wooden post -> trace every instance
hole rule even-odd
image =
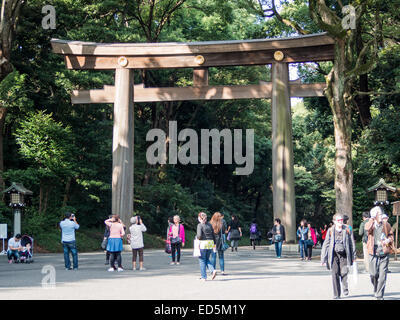
[[[194,68],[193,71],[193,86],[208,86],[208,68]]]
[[[393,260],[397,261],[397,254],[398,238],[398,225],[399,227],[398,220],[399,216],[397,214],[396,219],[396,232],[395,247],[395,259]]]
[[[133,69],[117,68],[115,76],[115,90],[114,113],[113,136],[113,159],[112,182],[112,214],[119,214],[124,224],[128,227],[130,218],[133,212],[133,189],[134,185],[133,176],[134,165],[133,161],[134,133],[133,95]]]
[[[280,218],[286,230],[286,242],[290,243],[294,243],[296,238],[296,225],[295,204],[294,181],[293,154],[292,127],[290,101],[288,63],[274,62],[272,65],[272,148],[273,186],[273,204],[274,218]]]

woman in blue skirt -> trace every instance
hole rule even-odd
[[[108,241],[106,250],[111,253],[110,266],[108,270],[110,272],[117,270],[119,272],[123,271],[122,264],[121,251],[123,250],[123,246],[122,237],[125,235],[124,226],[120,219],[119,215],[113,215],[111,219],[105,220],[105,224],[110,228],[110,233]],[[116,259],[118,264],[118,269],[116,269],[115,264]]]

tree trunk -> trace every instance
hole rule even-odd
[[[64,194],[63,200],[62,207],[65,207],[69,198],[69,193],[72,180],[72,178],[68,178],[67,181]]]
[[[352,193],[353,187],[353,176],[351,152],[351,134],[352,130],[351,113],[352,108],[351,93],[351,83],[349,79],[344,76],[347,68],[346,53],[346,46],[345,41],[340,39],[335,46],[335,59],[333,68],[326,78],[327,82],[327,87],[326,94],[332,110],[334,124],[335,146],[336,150],[335,157],[335,182],[336,204],[336,213],[340,213],[349,217],[349,224],[352,225],[352,215],[353,197]]]
[[[4,129],[5,121],[7,113],[7,108],[1,107],[0,110],[0,191],[4,191],[5,187],[5,183],[3,178],[4,166],[4,154],[3,150],[4,134]],[[2,198],[3,201],[4,199],[4,194],[1,192]]]

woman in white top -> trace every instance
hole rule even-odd
[[[132,224],[129,229],[130,231],[130,243],[132,250],[133,255],[132,260],[132,265],[133,263],[132,269],[136,271],[136,265],[137,255],[139,252],[139,260],[140,270],[146,270],[143,266],[143,250],[144,246],[143,239],[143,232],[146,232],[147,230],[140,217],[141,216],[134,216],[136,217],[132,217],[130,221]]]

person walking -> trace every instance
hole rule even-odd
[[[171,244],[171,250],[172,260],[171,265],[179,265],[180,263],[181,251],[181,247],[184,247],[185,243],[185,232],[184,227],[180,222],[180,218],[177,214],[173,218],[174,223],[170,226],[169,231],[169,237]]]
[[[123,222],[120,219],[119,215],[116,214],[110,219],[105,220],[105,224],[110,228],[110,235],[108,241],[106,250],[111,253],[110,265],[109,272],[112,272],[116,270],[120,272],[124,271],[122,267],[122,261],[121,252],[123,249],[123,244],[122,239],[125,234]],[[115,265],[115,261],[117,261],[118,269],[116,269]]]
[[[238,219],[236,215],[232,215],[231,220],[228,227],[228,235],[230,231],[230,238],[232,250],[233,253],[234,249],[237,253],[238,249],[238,244],[240,239],[242,235],[242,232],[240,224]]]
[[[130,243],[132,251],[132,269],[136,271],[136,265],[137,255],[139,255],[139,267],[141,271],[147,270],[143,266],[144,257],[143,250],[144,252],[143,232],[148,231],[142,220],[140,216],[135,216],[130,219],[131,225],[129,229],[130,231]]]
[[[322,228],[320,228],[321,240],[321,248],[326,237],[327,229],[328,231],[328,227],[325,223],[323,230]]]
[[[65,269],[67,270],[71,270],[70,252],[72,254],[73,262],[73,270],[78,270],[78,253],[76,245],[75,230],[79,230],[79,225],[74,214],[67,212],[65,215],[65,220],[61,221],[59,225],[62,231],[62,235],[61,240],[63,246]]]
[[[306,243],[307,253],[307,260],[310,261],[311,261],[312,257],[312,250],[315,246],[317,242],[317,236],[314,228],[312,228],[311,223],[308,223],[307,225],[308,231]]]
[[[368,239],[368,235],[366,231],[365,230],[365,224],[368,222],[369,218],[369,213],[370,212],[366,211],[362,213],[362,221],[359,227],[359,236],[361,236],[362,243],[363,247],[363,259],[364,263],[365,273],[369,273],[369,257],[367,243]]]
[[[201,277],[201,280],[206,281],[207,279],[207,267],[212,275],[212,280],[214,280],[216,276],[217,272],[214,267],[210,260],[210,257],[213,251],[216,252],[216,240],[213,227],[207,220],[207,216],[204,212],[200,212],[198,216],[198,220],[199,222],[197,226],[196,238],[200,241],[200,252],[199,261]]]
[[[210,223],[214,231],[214,233],[216,244],[216,252],[213,251],[211,255],[211,262],[215,270],[216,268],[217,252],[218,256],[221,274],[223,275],[225,274],[224,267],[224,251],[222,247],[223,241],[224,243],[225,232],[226,230],[222,220],[222,216],[219,212],[215,212],[210,221]]]
[[[343,223],[343,214],[335,214],[333,218],[334,224],[328,231],[321,252],[321,263],[326,265],[327,269],[332,271],[333,295],[333,299],[339,299],[341,295],[341,288],[342,286],[344,297],[349,295],[347,276],[350,267],[356,259],[356,249],[353,234],[348,227],[348,226]]]
[[[274,225],[271,231],[272,237],[272,241],[274,244],[277,258],[280,259],[281,257],[282,249],[282,245],[285,241],[286,240],[285,235],[285,229],[283,225],[281,224],[281,220],[277,217],[274,221]]]
[[[381,207],[375,206],[370,211],[370,218],[366,223],[364,228],[368,235],[367,246],[369,257],[369,270],[371,282],[373,286],[374,295],[377,300],[383,300],[386,283],[387,274],[389,262],[389,254],[393,252],[392,248],[393,242],[393,234],[391,226],[388,222],[383,221],[383,217],[384,213]]]
[[[256,219],[253,219],[251,224],[250,227],[249,231],[250,235],[250,244],[253,248],[254,251],[255,249],[256,241],[258,238],[258,227],[256,221]]]
[[[304,219],[302,219],[296,233],[299,240],[300,259],[303,261],[306,257],[307,255],[306,250],[307,246],[306,245],[306,241],[308,238],[308,231],[309,231],[306,225],[306,220]]]

